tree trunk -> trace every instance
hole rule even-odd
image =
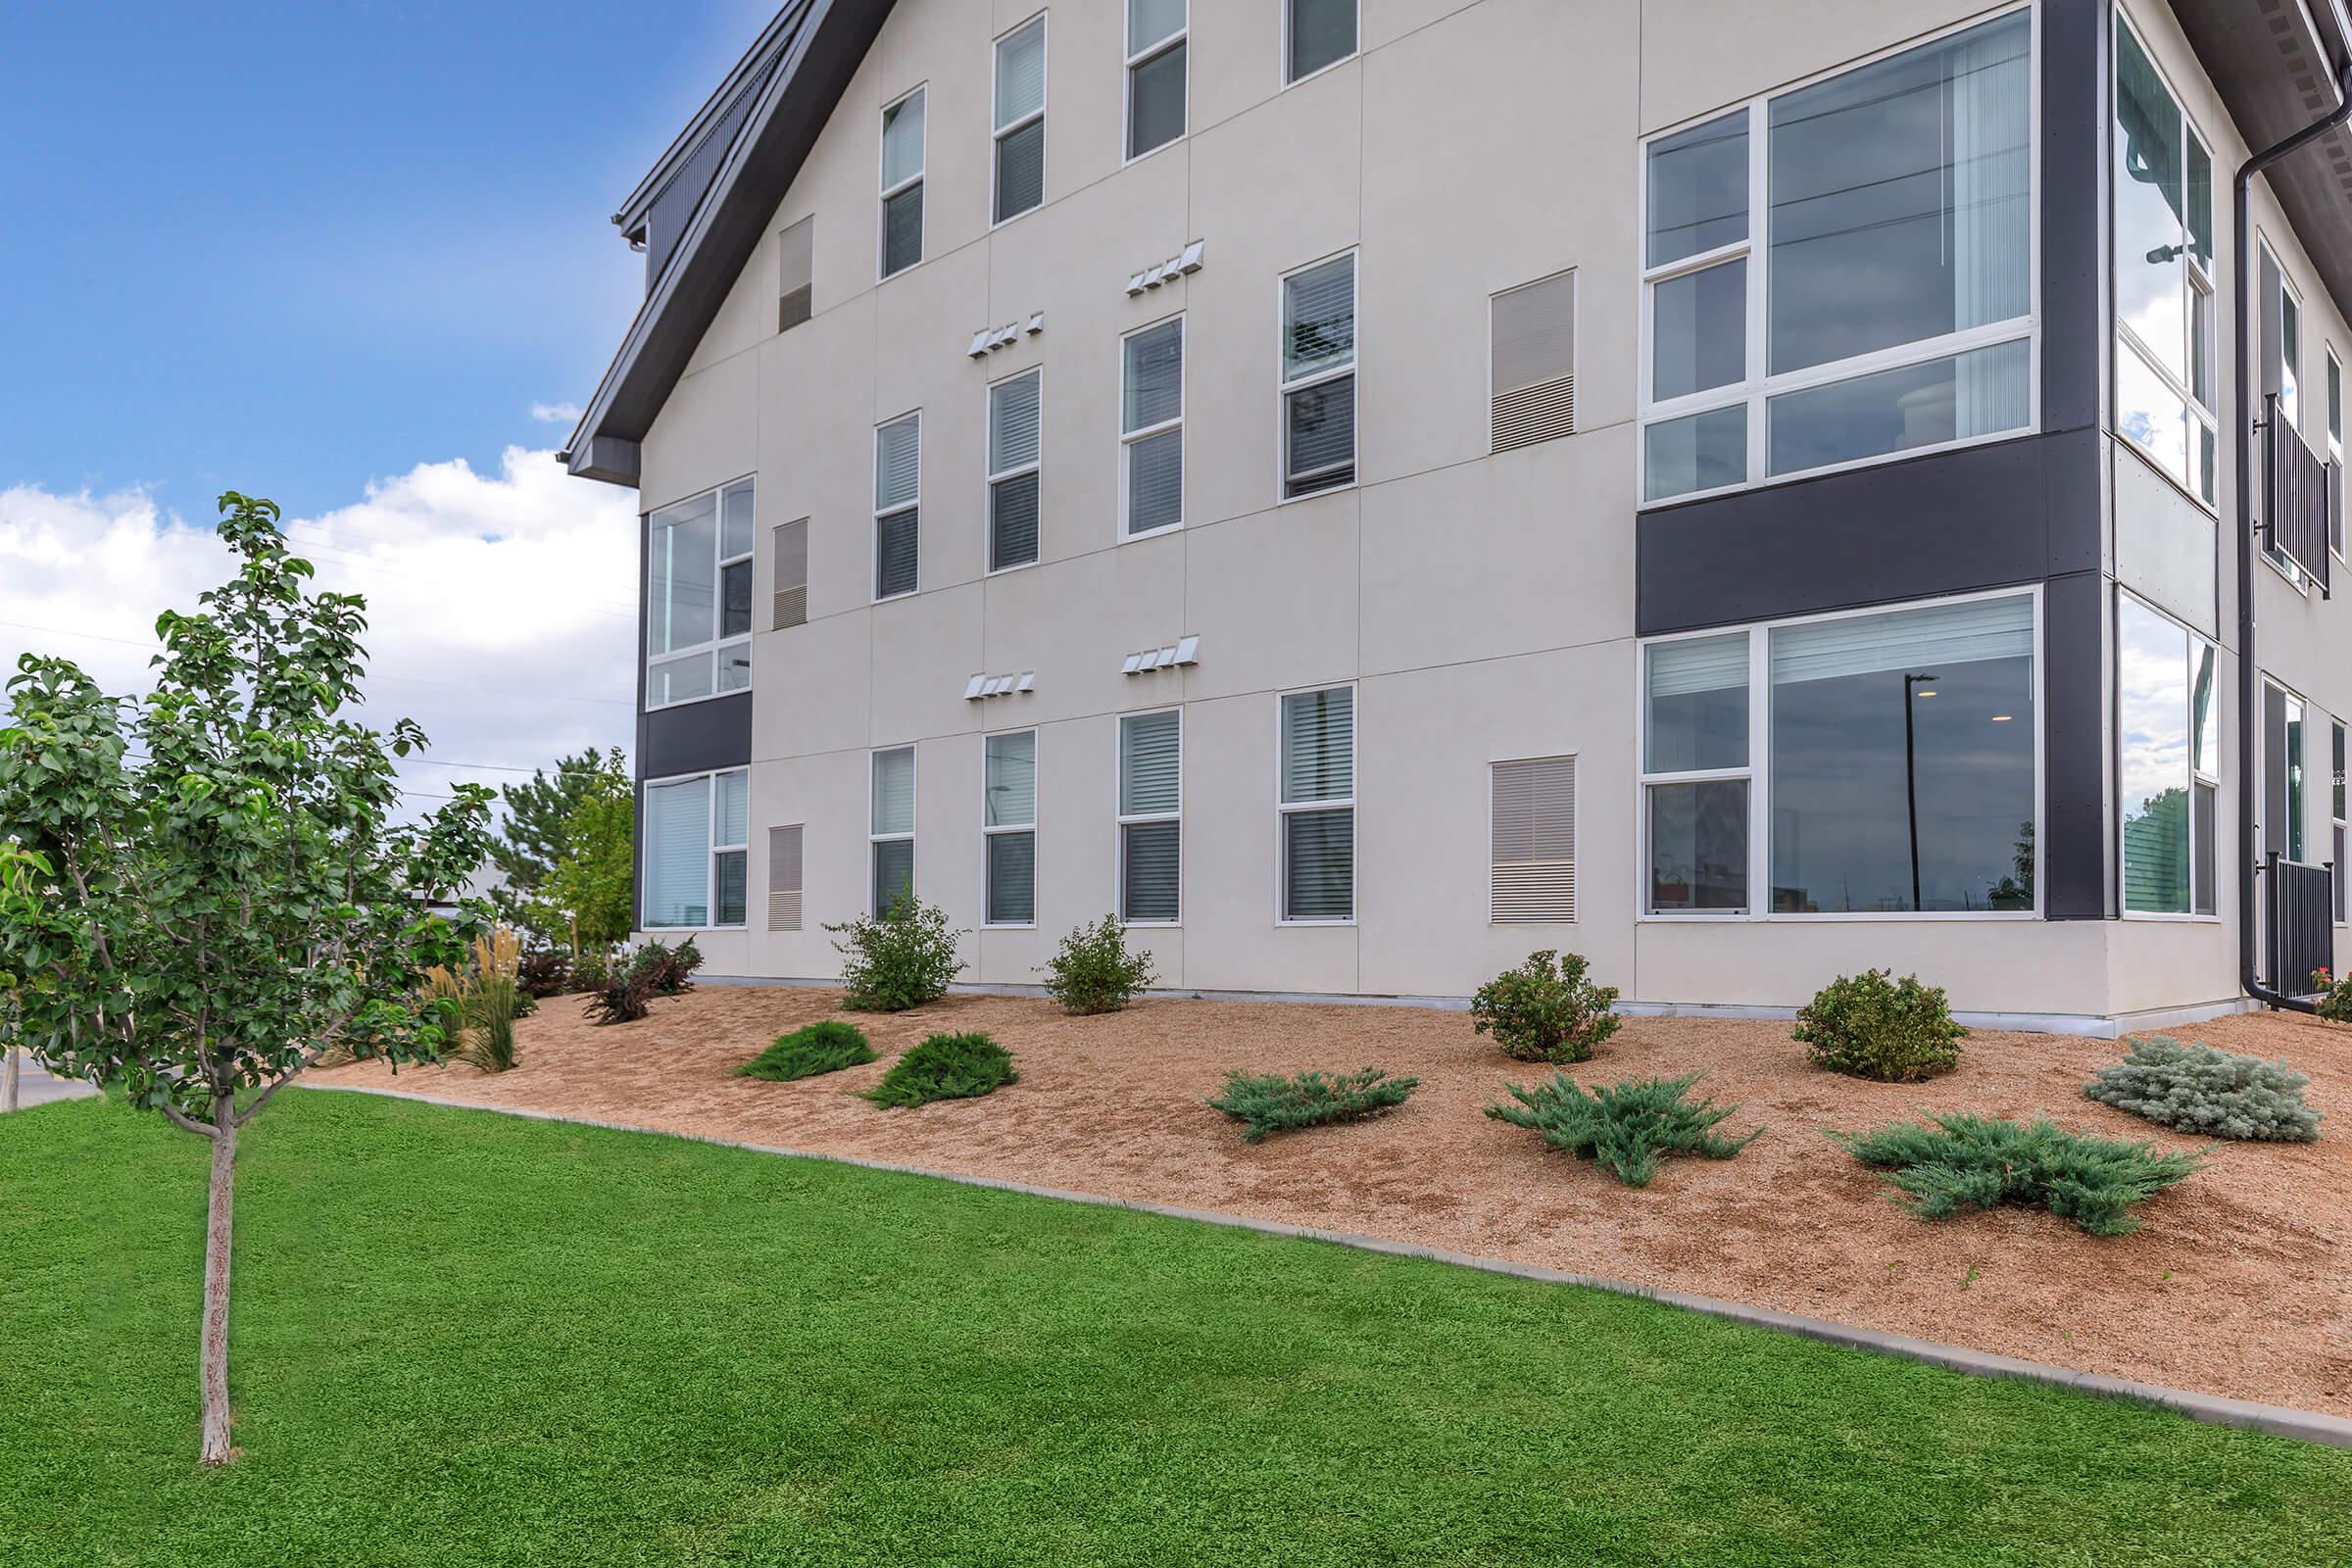
[[[4,1048],[5,1052],[5,1068],[0,1070],[0,1113],[13,1112],[19,1108],[21,1060],[18,1049],[11,1045]]]
[[[228,1095],[215,1097],[215,1123],[209,1195],[200,1372],[202,1394],[201,1461],[208,1465],[226,1464],[233,1456],[227,1378],[227,1334],[231,1250],[231,1211],[235,1128],[232,1118],[233,1101]]]

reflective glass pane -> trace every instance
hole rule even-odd
[[[1183,320],[1174,319],[1125,338],[1123,346],[1122,430],[1130,433],[1177,418],[1183,412]]]
[[[1749,636],[1741,633],[1649,645],[1644,651],[1646,702],[1643,770],[1655,773],[1744,768],[1748,760],[1749,703]]]
[[[1289,80],[1297,80],[1356,52],[1357,0],[1290,0]]]
[[[2025,427],[2032,417],[2031,346],[2022,340],[1777,396],[1768,402],[1770,472],[1782,474]]]
[[[1181,824],[1172,820],[1127,824],[1122,830],[1122,919],[1132,922],[1173,922],[1179,918]]]
[[[710,785],[707,775],[671,784],[650,785],[645,789],[644,920],[649,927],[701,926],[709,923],[710,858]]]
[[[1648,791],[1648,913],[1699,910],[1741,911],[1747,907],[1748,784],[1744,779],[1651,785]]]
[[[710,696],[712,692],[712,655],[705,651],[683,656],[677,659],[653,664],[648,671],[648,705],[654,707]]]
[[[990,570],[999,570],[1033,564],[1040,558],[1040,474],[1033,470],[1008,479],[993,482],[990,487]]]
[[[883,599],[915,592],[918,584],[918,513],[914,508],[878,517],[876,525],[876,599]]]
[[[2182,116],[2167,88],[2119,15],[2116,24],[2115,199],[2116,317],[2177,380],[2188,378]]]
[[[1353,918],[1353,810],[1346,809],[1293,812],[1284,815],[1285,878],[1285,920],[1346,920]]]
[[[1042,15],[998,42],[996,54],[996,127],[1000,129],[1044,107],[1046,75],[1046,24]]]
[[[1287,496],[1298,497],[1354,482],[1354,375],[1346,375],[1292,393],[1286,398]]]
[[[997,187],[996,221],[1003,222],[1038,207],[1043,201],[1043,169],[1045,150],[1045,122],[1040,120],[1004,136],[997,142]]]
[[[1287,382],[1352,361],[1354,353],[1354,303],[1355,262],[1352,255],[1327,262],[1284,279],[1283,372]]]
[[[649,519],[648,653],[657,656],[713,640],[715,619],[716,497],[708,495],[653,514]]]
[[[2184,486],[2190,484],[2190,413],[2184,400],[2161,379],[2133,346],[2120,343],[2116,357],[2115,429],[2148,454],[2158,466]]]
[[[725,691],[748,689],[751,683],[752,653],[750,643],[746,641],[724,645],[717,651],[718,690]]]
[[[1742,110],[1652,143],[1648,149],[1646,265],[1657,268],[1747,237],[1748,179],[1748,112]]]
[[[922,172],[924,166],[925,95],[919,91],[884,112],[882,185],[886,189]]]
[[[923,185],[918,183],[885,200],[884,206],[883,274],[887,276],[918,263],[922,258],[923,208]]]
[[[1187,21],[1187,0],[1128,0],[1127,53],[1133,55],[1184,28]]]
[[[749,560],[733,564],[721,569],[721,607],[719,636],[723,638],[748,635],[752,629],[753,564]]]
[[[721,495],[722,527],[719,554],[722,560],[751,555],[753,551],[755,514],[753,485],[748,481],[728,487]]]
[[[1653,501],[1747,480],[1747,409],[1742,405],[1652,424],[1644,432],[1644,498]]]
[[[1183,136],[1186,127],[1187,47],[1180,43],[1132,68],[1130,74],[1128,157],[1135,158]]]
[[[1183,430],[1175,429],[1133,443],[1128,448],[1128,531],[1133,534],[1181,523],[1183,508]]]
[[[1652,400],[1663,401],[1740,381],[1744,373],[1745,338],[1746,262],[1741,259],[1663,281],[1652,287],[1653,341]]]
[[[879,835],[905,834],[913,832],[915,754],[912,748],[902,748],[873,754],[870,832]]]
[[[722,926],[742,926],[747,919],[748,854],[742,850],[716,855],[717,908],[713,924]]]
[[[912,876],[914,845],[910,838],[873,843],[872,847],[873,880],[871,892],[873,912],[878,916],[888,915],[900,902],[912,893]]]
[[[2185,912],[2190,908],[2190,692],[2189,638],[2182,628],[2127,597],[2119,602],[2117,635],[2118,688],[2118,771],[2125,909],[2140,912]]]
[[[1037,736],[1033,730],[986,737],[984,752],[984,825],[991,827],[1030,826],[1036,822],[1037,773]]]
[[[987,923],[1002,925],[1027,925],[1035,920],[1035,834],[1028,832],[995,834],[987,836]]]

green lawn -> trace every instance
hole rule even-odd
[[[197,1140],[104,1102],[51,1105],[0,1120],[0,1561],[32,1564],[1177,1563],[1356,1564],[2306,1564],[2352,1559],[2352,1454],[2201,1426],[2145,1409],[1847,1352],[1631,1300],[1200,1225],[697,1145],[345,1096],[295,1093],[255,1123],[241,1151],[232,1371],[243,1461],[212,1475],[193,1466],[203,1151]]]

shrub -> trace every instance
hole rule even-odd
[[[1222,1096],[1208,1100],[1207,1104],[1244,1124],[1244,1142],[1257,1145],[1271,1132],[1366,1119],[1404,1102],[1418,1086],[1416,1078],[1390,1078],[1386,1069],[1368,1068],[1331,1078],[1313,1070],[1291,1077],[1247,1074],[1238,1070],[1229,1073]]]
[[[674,950],[659,941],[651,941],[631,957],[629,965],[643,970],[652,995],[665,997],[681,995],[693,988],[691,976],[703,964],[704,956],[690,936]]]
[[[828,1019],[811,1023],[780,1037],[758,1056],[735,1069],[738,1075],[775,1082],[790,1082],[878,1060],[861,1030],[846,1022]]]
[[[1478,989],[1471,1005],[1475,1032],[1492,1035],[1506,1054],[1516,1060],[1569,1063],[1588,1060],[1595,1047],[1615,1033],[1622,1022],[1611,1009],[1620,992],[1588,981],[1588,960],[1578,954],[1534,953],[1523,964],[1496,977]]]
[[[1516,1103],[1491,1103],[1487,1115],[1542,1133],[1545,1145],[1596,1161],[1628,1186],[1644,1187],[1653,1179],[1661,1153],[1688,1152],[1715,1159],[1731,1159],[1758,1135],[1760,1128],[1735,1141],[1712,1130],[1740,1107],[1716,1105],[1711,1100],[1690,1101],[1685,1096],[1704,1074],[1624,1081],[1589,1095],[1563,1072],[1556,1072],[1550,1081],[1533,1088],[1505,1085]]]
[[[1887,1082],[1916,1081],[1957,1066],[1960,1041],[1968,1032],[1951,1018],[1943,989],[1922,985],[1914,974],[1895,982],[1886,970],[1875,969],[1840,977],[1821,990],[1799,1011],[1793,1038],[1807,1046],[1807,1058],[1816,1065],[1853,1076]]]
[[[454,1045],[447,1054],[489,1075],[509,1070],[517,1062],[514,1022],[534,1004],[519,990],[516,978],[518,949],[512,930],[503,927],[475,939],[473,961],[457,972],[438,965],[426,971],[427,999],[438,1006]]]
[[[571,985],[571,959],[562,950],[550,948],[521,955],[517,966],[517,985],[531,999],[543,999],[563,994]]]
[[[876,1088],[863,1092],[861,1097],[885,1107],[910,1107],[942,1100],[978,1098],[1018,1080],[1009,1053],[984,1033],[931,1035],[893,1064]]]
[[[570,994],[587,994],[599,991],[605,986],[611,970],[611,960],[605,953],[592,951],[578,956],[573,961],[566,990]]]
[[[1115,914],[1107,914],[1096,925],[1081,925],[1065,935],[1056,954],[1046,966],[1046,991],[1071,1014],[1098,1014],[1122,1009],[1156,977],[1151,955],[1127,951],[1123,929]]]
[[[944,910],[909,894],[896,902],[885,916],[824,926],[825,931],[842,934],[834,945],[844,957],[845,1005],[852,1011],[902,1011],[938,1000],[965,965],[956,956],[957,941],[969,933],[952,930]]]
[[[635,961],[609,964],[602,982],[592,994],[584,1009],[585,1016],[594,1024],[605,1025],[632,1022],[645,1018],[649,1014],[655,977],[651,966]]]
[[[2128,1209],[2202,1168],[2201,1155],[2156,1152],[2151,1143],[2109,1140],[2064,1130],[2043,1118],[2030,1125],[1967,1114],[1937,1116],[1932,1124],[1896,1124],[1870,1134],[1829,1136],[1860,1161],[1889,1172],[1889,1181],[1910,1197],[1904,1206],[1924,1218],[1940,1219],[1969,1207],[1989,1208],[2002,1203],[2041,1206],[2096,1236],[2118,1236],[2138,1228]]]
[[[2318,994],[2314,1008],[2320,1017],[2335,1022],[2352,1022],[2352,975],[2338,981],[2329,969],[2322,968],[2314,972],[2313,987]]]
[[[2236,1140],[2311,1142],[2317,1140],[2322,1113],[2307,1106],[2303,1093],[2310,1080],[2281,1062],[2226,1053],[2208,1045],[2185,1045],[2168,1036],[2133,1039],[2124,1061],[2099,1070],[2082,1091],[2090,1099],[2181,1131]]]

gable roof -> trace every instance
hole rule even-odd
[[[806,160],[896,0],[790,0],[613,216],[623,235],[648,253],[647,297],[561,458],[573,474],[633,487],[639,479],[639,445],[731,289],[762,241],[768,218]]]

